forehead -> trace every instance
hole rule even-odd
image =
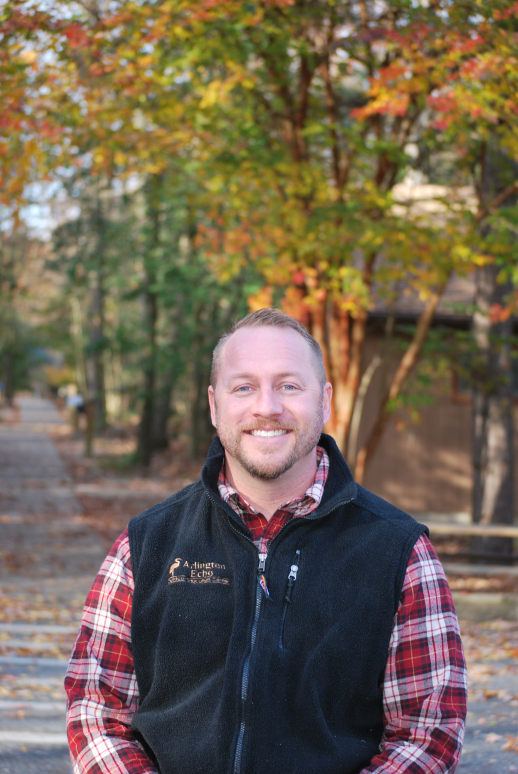
[[[308,370],[314,373],[313,355],[309,345],[300,334],[290,328],[264,326],[255,328],[243,328],[238,330],[228,339],[223,348],[220,359],[220,375],[224,378],[231,378],[233,374],[244,372],[256,373],[287,372],[307,374]]]

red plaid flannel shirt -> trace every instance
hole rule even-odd
[[[287,522],[291,519],[309,514],[317,507],[322,498],[329,469],[329,458],[323,447],[317,447],[317,469],[315,480],[303,496],[296,498],[279,508],[269,521],[261,514],[256,512],[238,493],[229,483],[225,475],[225,466],[223,465],[219,475],[218,486],[220,495],[233,509],[240,517],[251,533],[253,541],[260,553],[266,553],[271,542]]]
[[[467,695],[465,662],[451,594],[440,563],[428,538],[423,535],[416,543],[410,557],[390,643],[383,683],[384,731],[379,752],[362,774],[453,774],[462,748]],[[134,586],[127,529],[117,540],[103,564],[86,601],[80,631],[73,650],[65,682],[68,698],[68,735],[74,772],[80,774],[158,774],[131,731],[130,724],[139,702],[131,645],[131,611]],[[330,463],[325,452],[318,448],[319,464],[315,481],[305,494],[280,508],[269,522],[250,507],[226,481],[223,468],[218,482],[220,494],[243,519],[259,548],[265,548],[289,519],[309,513],[320,503]]]

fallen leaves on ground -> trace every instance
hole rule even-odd
[[[487,734],[486,734],[484,738],[484,741],[489,744],[494,744],[502,740],[502,735],[492,732]]]
[[[518,735],[514,737],[510,735],[507,738],[507,740],[501,749],[505,751],[512,751],[518,754]]]
[[[84,602],[84,597],[69,600],[67,605],[53,596],[46,596],[37,593],[37,589],[27,589],[21,592],[14,586],[8,587],[4,586],[0,593],[0,622],[47,623],[64,624],[79,623],[81,613]]]
[[[498,620],[476,623],[465,621],[460,622],[462,639],[468,665],[474,662],[492,662],[510,659],[518,660],[518,621],[509,621],[498,619]]]
[[[472,592],[486,592],[508,594],[518,594],[518,577],[509,575],[500,575],[492,577],[483,577],[471,575],[448,575],[448,582],[452,591],[471,593]]]

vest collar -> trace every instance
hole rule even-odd
[[[322,446],[328,454],[330,463],[329,472],[321,503],[314,511],[303,518],[310,519],[318,519],[338,507],[355,499],[357,494],[357,487],[350,470],[345,460],[332,437],[322,432],[318,444]],[[202,469],[201,480],[210,498],[232,516],[234,520],[238,518],[234,511],[220,497],[217,484],[224,457],[224,450],[217,434],[211,444],[206,461]]]

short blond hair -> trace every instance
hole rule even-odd
[[[264,308],[250,313],[240,320],[234,323],[232,327],[221,336],[213,352],[210,382],[213,388],[215,387],[223,348],[230,337],[237,331],[243,328],[271,327],[290,328],[300,334],[308,344],[312,353],[317,377],[322,388],[326,382],[327,378],[322,351],[317,341],[312,337],[304,326],[295,319],[275,308]]]

